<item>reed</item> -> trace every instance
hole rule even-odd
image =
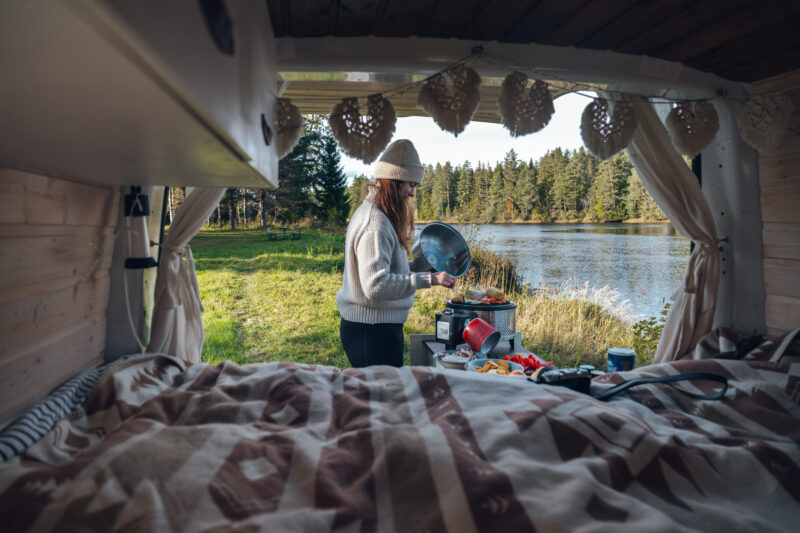
[[[517,266],[513,260],[504,257],[488,249],[488,241],[478,239],[476,226],[469,225],[461,228],[462,233],[470,246],[471,262],[471,267],[465,276],[459,281],[460,285],[466,288],[483,288],[494,287],[509,294],[522,292],[523,286],[522,278],[518,271]]]

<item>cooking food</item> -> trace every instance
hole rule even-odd
[[[486,297],[497,300],[505,300],[505,294],[497,288],[491,287],[486,289],[485,294]]]
[[[504,355],[504,360],[505,360],[517,363],[523,366],[525,371],[533,369],[533,370],[552,365],[552,361],[545,363],[540,362],[539,360],[532,355],[528,355],[527,357],[524,357],[520,354],[514,354],[513,356],[509,355]]]
[[[452,302],[479,304],[482,303],[487,304],[506,303],[505,294],[497,288],[490,287],[484,291],[473,289],[465,290],[463,294],[463,300],[454,298],[450,298]]]
[[[464,364],[476,358],[471,350],[465,349],[461,349],[459,350],[447,350],[435,353],[433,357],[437,362],[437,366],[449,369],[462,370],[466,369]]]
[[[485,297],[486,298],[482,298],[478,301],[481,303],[488,304],[500,304],[508,302],[505,300],[498,300],[493,298]]]
[[[475,372],[484,373],[492,373],[506,375],[510,374],[510,369],[509,364],[502,360],[495,361],[488,361],[482,366],[476,366],[474,369]]]
[[[485,292],[478,290],[469,289],[464,292],[465,297],[470,299],[477,300],[486,297],[486,296]]]
[[[465,350],[459,350],[461,351],[450,353],[441,353],[439,359],[444,362],[455,363],[465,363],[473,359],[474,359],[474,355],[469,351]]]
[[[456,302],[463,303],[465,299],[464,294],[461,293],[456,291],[455,295],[452,296],[451,300],[452,302]]]
[[[516,363],[493,358],[480,358],[467,362],[464,366],[467,371],[473,371],[479,373],[490,374],[510,375],[514,374],[519,375],[525,375],[522,367]]]

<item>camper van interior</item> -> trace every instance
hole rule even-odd
[[[0,3],[0,517],[4,531],[94,530],[201,531],[519,531],[660,530],[790,531],[800,521],[800,136],[800,3],[781,0],[291,0],[11,0]],[[356,98],[364,107],[357,121],[368,121],[367,97],[380,96],[400,117],[416,115],[448,120],[502,122],[544,112],[541,103],[576,90],[595,96],[585,139],[595,151],[626,149],[644,184],[679,231],[695,243],[653,365],[594,378],[590,393],[512,376],[489,376],[417,365],[350,369],[282,362],[248,365],[204,364],[202,313],[190,244],[228,187],[277,187],[279,160],[297,127],[296,113],[328,115],[343,100]],[[187,196],[162,240],[161,216],[166,186],[186,186]],[[685,109],[682,140],[699,150],[690,169],[666,112]],[[523,89],[505,114],[497,113],[508,75],[520,75]],[[703,115],[716,124],[705,139],[693,124]],[[636,385],[605,401],[597,395],[636,379]],[[474,92],[459,84],[462,77],[481,80]],[[479,95],[474,108],[460,115],[463,104]],[[423,88],[435,103],[420,106]]]

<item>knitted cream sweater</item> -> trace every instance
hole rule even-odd
[[[431,287],[431,273],[414,273],[410,271],[407,253],[402,246],[390,221],[382,211],[370,201],[374,197],[370,194],[354,213],[347,227],[343,284],[335,299],[342,317],[348,321],[373,324],[384,323],[405,323],[414,300],[416,289]]]

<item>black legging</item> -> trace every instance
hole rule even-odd
[[[352,367],[364,367],[372,365],[388,365],[398,367],[402,367],[404,346],[403,329],[403,324],[388,323],[376,324],[357,323],[341,319],[340,328],[340,336],[343,347]]]

